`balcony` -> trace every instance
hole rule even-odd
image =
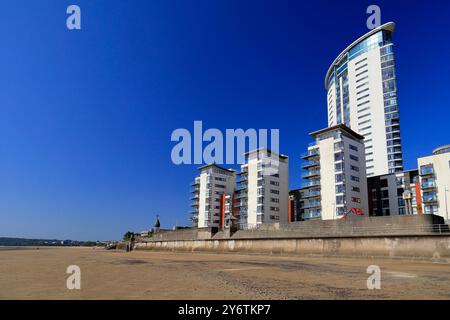
[[[306,152],[301,154],[301,158],[306,160],[307,159],[314,157],[319,156],[319,149],[317,148],[309,150]]]
[[[434,174],[434,168],[431,166],[424,166],[420,168],[420,174],[421,176],[432,175]]]
[[[424,194],[423,198],[423,202],[428,204],[429,203],[434,203],[438,201],[437,195],[425,196]]]
[[[321,192],[318,190],[310,190],[310,191],[303,193],[302,196],[304,198],[310,198],[319,197],[321,196]]]
[[[314,180],[312,181],[311,181],[301,184],[301,189],[304,189],[313,187],[320,186],[320,181],[318,180]]]
[[[248,179],[243,177],[235,182],[238,184],[247,184],[248,180]]]
[[[200,179],[198,178],[197,177],[191,185],[192,186],[199,186],[200,184]]]
[[[401,147],[388,147],[388,154],[398,153],[402,153],[402,151]]]
[[[248,197],[247,193],[245,192],[239,192],[235,197],[235,199],[244,199]]]
[[[304,179],[307,179],[320,176],[320,170],[309,170],[309,171],[301,175],[303,176],[300,176]]]
[[[436,187],[436,185],[435,181],[422,181],[421,187],[423,188],[421,189],[432,189]]]
[[[307,220],[310,219],[320,218],[321,216],[321,211],[319,210],[316,210],[312,211],[306,212],[302,214],[302,218]]]
[[[247,184],[242,184],[236,189],[239,191],[247,190],[248,188]]]
[[[188,200],[197,200],[197,202],[199,198],[199,194],[197,193]]]
[[[321,207],[321,202],[319,201],[309,201],[308,203],[304,203],[300,205],[301,210],[302,209],[319,208]]]
[[[193,207],[198,207],[199,206],[199,202],[197,201],[194,202],[190,205]]]
[[[198,187],[196,187],[192,189],[190,193],[199,193],[200,192],[200,188]]]
[[[241,167],[241,171],[238,173],[236,174],[239,175],[247,175],[248,173],[248,167]]]
[[[316,159],[312,160],[306,162],[302,164],[302,168],[306,169],[309,168],[313,167],[318,166],[320,165],[320,161]]]

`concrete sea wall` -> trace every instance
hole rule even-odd
[[[404,257],[441,260],[450,262],[450,230],[441,217],[432,215],[416,215],[414,216],[368,217],[355,217],[343,220],[321,220],[296,222],[287,224],[263,224],[252,230],[239,230],[233,233],[229,230],[219,231],[213,228],[194,228],[163,232],[155,234],[151,239],[144,239],[135,245],[136,250],[159,250],[221,252],[313,255],[336,256],[353,256]]]
[[[226,252],[247,253],[276,254],[315,255],[332,256],[371,257],[402,257],[439,260],[450,262],[450,236],[405,236],[403,237],[363,237],[341,238],[267,239],[225,239],[215,240],[211,239],[197,240],[175,240],[153,241],[137,243],[135,249],[140,250],[163,250],[197,252],[215,252],[222,253]]]

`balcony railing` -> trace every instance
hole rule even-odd
[[[311,177],[320,176],[320,170],[309,170],[309,171],[301,175],[303,176],[300,176],[304,179],[311,178]]]
[[[321,192],[319,191],[310,191],[303,193],[302,197],[307,198],[316,197],[321,196]]]
[[[424,203],[428,203],[437,202],[438,198],[437,199],[437,195],[433,195],[431,196],[423,196],[423,201]]]
[[[309,211],[311,212],[306,212],[302,214],[302,218],[305,219],[309,219],[320,218],[321,216],[321,212],[319,211]]]
[[[300,208],[305,209],[321,207],[321,202],[319,201],[309,201],[311,202],[304,203],[300,205]]]
[[[309,160],[311,161],[304,162],[302,165],[302,167],[306,169],[307,168],[313,167],[314,166],[318,166],[320,165],[320,161],[318,160]]]
[[[426,166],[425,168],[425,166],[420,168],[420,175],[433,175],[434,173],[434,168],[431,166]]]
[[[301,158],[306,159],[311,157],[318,156],[319,154],[319,149],[318,148],[309,150],[308,151],[301,154]]]
[[[435,181],[422,181],[421,187],[424,189],[435,188],[436,186],[436,185]]]
[[[320,181],[314,180],[315,181],[311,181],[301,184],[301,188],[308,188],[318,186],[320,186]]]

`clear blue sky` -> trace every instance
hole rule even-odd
[[[323,84],[325,74],[332,60],[351,42],[366,32],[366,7],[373,2],[357,1],[246,1],[242,0],[204,1],[42,0],[4,0],[0,7],[0,236],[45,237],[80,239],[117,239],[127,230],[139,231],[152,226],[156,214],[160,214],[163,227],[188,223],[190,184],[196,173],[196,165],[174,166],[171,161],[171,132],[178,127],[192,129],[194,120],[202,120],[206,128],[280,128],[281,151],[290,156],[290,188],[300,185],[300,156],[310,141],[308,133],[326,126],[326,94]],[[447,1],[376,1],[382,10],[382,22],[394,21],[398,24],[395,35],[398,83],[405,169],[416,168],[416,157],[429,154],[436,146],[450,143],[450,94],[448,78],[450,74],[450,6]],[[70,31],[65,27],[66,9],[69,4],[78,4],[82,11],[82,31]]]

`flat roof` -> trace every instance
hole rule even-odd
[[[208,164],[197,168],[198,170],[202,170],[206,169],[210,167],[215,167],[222,170],[230,172],[235,172],[235,170],[233,169],[225,168],[220,166],[216,164]]]
[[[248,157],[250,155],[259,152],[263,151],[267,151],[269,153],[279,156],[280,158],[287,159],[288,157],[288,156],[283,154],[279,154],[275,152],[274,153],[271,149],[264,147],[263,148],[259,148],[245,153],[244,155]]]
[[[350,135],[358,139],[363,140],[364,138],[365,137],[357,133],[345,125],[343,124],[339,124],[334,126],[325,128],[311,133],[309,135],[313,137],[316,137],[317,135],[332,131],[336,130],[340,130],[345,132]]]
[[[329,68],[326,75],[325,80],[325,88],[328,89],[328,79],[331,73],[335,66],[343,57],[346,53],[358,44],[377,32],[381,30],[386,30],[392,32],[395,30],[395,23],[393,22],[389,22],[387,23],[382,25],[372,30],[359,38],[352,43],[343,50],[335,59]]]

